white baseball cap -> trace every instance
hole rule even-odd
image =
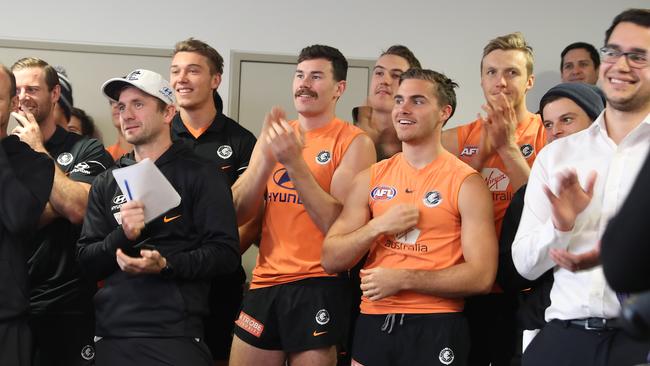
[[[111,78],[104,83],[101,88],[103,94],[113,101],[118,101],[120,92],[123,90],[124,86],[133,86],[152,96],[156,97],[169,105],[175,104],[175,99],[173,91],[170,86],[169,82],[163,78],[160,74],[146,69],[137,69],[122,78]]]

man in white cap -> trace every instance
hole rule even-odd
[[[178,365],[212,365],[212,357],[203,340],[202,318],[208,313],[207,299],[210,281],[215,275],[233,273],[240,264],[237,225],[229,186],[222,172],[211,163],[197,156],[188,146],[171,141],[170,124],[175,113],[174,94],[167,81],[155,72],[140,69],[132,71],[124,78],[113,78],[104,83],[102,90],[105,95],[118,103],[122,131],[127,141],[134,145],[134,151],[118,160],[117,167],[129,166],[148,158],[152,160],[181,196],[181,204],[145,224],[144,203],[126,198],[110,171],[100,175],[91,189],[88,208],[78,247],[78,258],[83,271],[95,280],[104,280],[104,285],[95,296],[97,365],[147,365],[153,362]]]

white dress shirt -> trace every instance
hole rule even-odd
[[[650,145],[650,114],[617,145],[609,137],[605,126],[604,111],[588,129],[557,140],[541,150],[531,170],[525,196],[525,203],[521,220],[512,248],[513,261],[519,273],[525,278],[534,279],[550,269],[554,269],[554,283],[550,294],[551,304],[545,313],[546,322],[555,319],[579,319],[591,317],[612,318],[619,316],[620,304],[615,293],[607,284],[601,266],[574,273],[557,266],[550,256],[549,249],[554,248],[566,249],[571,253],[579,254],[592,250],[599,242],[611,217],[617,212],[625,200],[647,155]],[[597,172],[593,198],[584,211],[577,216],[574,227],[571,231],[562,232],[555,229],[551,217],[551,205],[543,190],[545,185],[557,194],[557,173],[574,168],[583,189],[591,171]]]

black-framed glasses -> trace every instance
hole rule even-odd
[[[629,66],[635,68],[645,68],[648,64],[648,58],[646,54],[639,52],[624,52],[620,50],[610,47],[600,47],[601,60],[606,63],[613,63],[617,62],[620,57],[625,56]]]

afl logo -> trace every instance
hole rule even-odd
[[[113,198],[113,203],[117,205],[120,205],[126,203],[126,196],[122,194],[123,195],[119,195]]]
[[[425,206],[430,207],[435,207],[439,205],[442,201],[442,197],[438,191],[431,191],[426,193],[423,199],[423,202]]]
[[[520,146],[520,150],[523,156],[526,158],[530,157],[533,154],[534,150],[533,146],[529,144],[525,144]]]
[[[67,166],[68,165],[73,161],[73,157],[71,153],[67,152],[63,152],[65,153],[61,153],[57,158],[57,163],[58,163],[63,166]]]
[[[282,168],[278,170],[273,174],[273,180],[276,184],[277,185],[283,188],[291,190],[295,190],[295,187],[289,176],[287,170],[286,172],[286,168]]]
[[[217,148],[217,153],[219,157],[223,159],[227,159],[232,156],[233,152],[231,146],[227,145],[222,145]]]
[[[376,186],[371,192],[371,196],[373,200],[389,200],[393,198],[396,194],[397,193],[395,188],[387,186]]]
[[[318,311],[315,317],[316,322],[320,325],[324,325],[328,323],[330,319],[330,316],[327,310],[326,309],[322,309]]]
[[[324,150],[320,152],[319,152],[316,157],[316,162],[319,164],[323,165],[328,163],[331,159],[331,153],[328,151]]]

